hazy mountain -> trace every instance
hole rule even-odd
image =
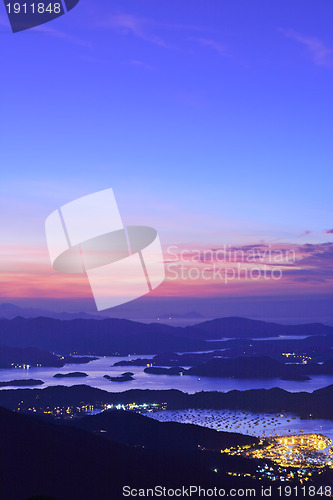
[[[228,338],[259,338],[283,336],[296,336],[325,335],[333,334],[333,327],[317,323],[294,325],[283,325],[269,322],[238,317],[225,317],[206,321],[192,326],[191,328],[200,332],[201,337],[213,339]]]
[[[13,319],[17,317],[29,318],[46,317],[62,320],[69,320],[81,318],[82,319],[105,319],[101,316],[97,315],[88,314],[84,312],[72,313],[65,312],[57,313],[57,312],[40,309],[30,308],[24,308],[8,303],[2,303],[0,306],[0,318],[9,319]]]
[[[67,321],[62,321],[51,318],[31,318],[27,319],[19,317],[11,320],[0,319],[0,344],[15,347],[36,347],[52,352],[60,353],[64,355],[72,353],[84,354],[111,355],[118,353],[124,355],[137,353],[148,354],[154,354],[158,352],[181,351],[193,351],[206,349],[206,341],[184,335],[184,329],[160,324],[145,324],[127,320],[109,319],[98,321],[87,319],[78,319]]]
[[[333,336],[333,327],[317,324],[287,326],[241,318],[222,318],[183,328],[157,323],[146,324],[132,321],[109,318],[98,321],[87,319],[77,319],[65,321],[51,318],[26,318],[19,317],[12,319],[0,319],[0,344],[15,347],[34,347],[65,355],[75,352],[79,354],[112,355],[117,353],[122,355],[135,354],[152,354],[170,352],[179,352],[213,350],[221,347],[222,343],[214,342],[206,343],[207,339],[227,337],[241,338],[245,339],[255,337],[259,338],[272,337],[279,335],[310,335],[315,336],[327,334]]]

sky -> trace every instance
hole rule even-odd
[[[113,188],[124,224],[153,226],[158,230],[166,261],[167,279],[153,294],[157,299],[177,298],[184,303],[183,312],[191,310],[191,299],[233,300],[267,296],[273,302],[284,297],[325,302],[331,296],[333,271],[332,168],[333,161],[332,132],[333,34],[331,24],[333,9],[331,0],[322,0],[320,7],[312,0],[258,0],[252,3],[245,0],[114,0],[81,0],[73,10],[48,24],[15,34],[10,31],[4,5],[0,5],[1,123],[0,218],[1,236],[1,301],[36,304],[50,298],[48,306],[70,310],[74,300],[91,296],[85,276],[59,274],[50,265],[43,226],[48,215],[63,204],[102,189]],[[281,269],[281,279],[258,279],[240,274],[226,283],[225,276],[242,265],[251,248],[256,248],[261,270]],[[225,246],[242,251],[232,263],[216,258],[216,250]],[[284,256],[283,262],[273,262],[266,249]],[[223,268],[222,278],[205,279],[215,273],[213,265]],[[213,248],[215,253],[209,260],[201,255]],[[284,257],[291,248],[294,252],[293,263]],[[255,267],[255,260],[244,264],[248,272]],[[75,302],[81,309],[86,302]],[[201,274],[207,264],[211,270]]]

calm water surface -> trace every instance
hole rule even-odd
[[[183,410],[171,411],[167,410],[154,413],[147,413],[148,416],[162,422],[173,421],[183,423],[189,423],[203,426],[218,430],[229,432],[236,432],[256,436],[270,436],[290,434],[295,434],[318,433],[323,434],[333,440],[333,421],[317,419],[302,420],[298,417],[289,413],[280,414],[276,413],[272,414],[256,413],[246,411],[189,409]]]
[[[0,369],[0,382],[16,379],[39,379],[45,382],[42,386],[35,386],[43,388],[56,385],[69,386],[85,384],[94,387],[113,392],[120,392],[131,389],[177,389],[189,393],[193,393],[201,391],[219,391],[226,392],[232,390],[241,390],[279,387],[291,392],[303,391],[308,392],[333,384],[333,376],[323,375],[315,376],[309,381],[302,382],[288,381],[283,381],[277,378],[267,379],[244,379],[218,378],[187,376],[152,375],[143,372],[144,367],[127,366],[121,367],[112,367],[114,363],[121,360],[135,359],[141,357],[152,359],[152,354],[126,357],[103,357],[86,364],[68,364],[61,368],[48,368],[44,367],[25,369]],[[126,371],[133,371],[135,380],[126,382],[111,382],[103,378],[104,375],[117,376]],[[89,377],[79,378],[67,378],[59,379],[53,377],[57,373],[69,373],[67,372],[79,371],[87,373]],[[2,386],[2,390],[8,388]]]

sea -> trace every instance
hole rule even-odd
[[[328,385],[333,384],[333,376],[314,376],[311,380],[302,382],[288,381],[283,381],[278,378],[264,379],[243,379],[188,376],[153,375],[144,372],[144,367],[132,366],[126,366],[114,367],[114,363],[123,360],[133,360],[139,358],[153,359],[153,355],[129,355],[125,357],[113,356],[104,356],[90,362],[82,364],[67,364],[61,368],[48,367],[0,369],[0,382],[13,380],[36,379],[42,380],[45,384],[32,387],[44,388],[52,386],[71,386],[84,384],[111,392],[120,392],[132,389],[153,389],[157,390],[176,389],[190,394],[202,391],[216,391],[227,392],[232,390],[267,389],[278,387],[291,392],[310,392]],[[289,413],[277,414],[254,413],[246,411],[187,409],[189,410],[148,412],[147,416],[163,421],[172,421],[195,424],[226,432],[236,432],[256,436],[283,435],[293,433],[321,433],[333,440],[333,420],[322,420],[316,419],[302,420],[297,416]],[[134,372],[134,380],[125,382],[112,382],[104,378],[104,375],[119,376],[124,372]],[[61,373],[65,374],[74,371],[84,372],[89,376],[82,378],[55,378],[54,374]],[[15,389],[15,387],[1,387],[1,390]]]
[[[227,392],[233,390],[266,389],[278,387],[291,392],[312,392],[323,387],[333,384],[333,375],[312,376],[310,380],[302,382],[296,381],[283,381],[278,378],[262,379],[248,378],[244,379],[201,377],[185,375],[179,376],[145,374],[143,366],[126,366],[114,367],[114,363],[124,360],[133,360],[139,358],[151,359],[154,355],[140,355],[129,355],[125,357],[113,356],[104,356],[85,364],[66,364],[63,368],[47,367],[31,367],[27,369],[0,369],[0,382],[15,380],[30,379],[42,380],[44,384],[35,387],[43,388],[57,385],[68,386],[84,384],[111,392],[120,392],[132,389],[153,389],[157,390],[168,389],[176,389],[190,394],[202,391],[216,391]],[[134,373],[134,380],[123,382],[113,382],[105,379],[103,375],[118,376],[127,371]],[[55,374],[60,373],[64,374],[77,371],[86,373],[88,377],[76,378],[54,378]],[[2,390],[13,389],[5,386],[0,388]]]
[[[277,435],[304,434],[302,435],[314,433],[322,434],[333,440],[333,420],[317,419],[310,419],[304,420],[293,414],[284,412],[271,414],[265,413],[257,413],[246,411],[195,409],[188,409],[186,410],[177,410],[173,411],[167,410],[147,413],[146,415],[162,422],[167,422],[172,421],[182,423],[199,425],[220,431],[229,432],[234,432],[257,437],[272,437]]]

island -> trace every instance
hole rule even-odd
[[[83,372],[71,372],[69,373],[64,374],[62,373],[58,373],[54,375],[54,378],[63,378],[80,377],[86,377],[89,375]]]
[[[0,344],[0,368],[26,369],[30,367],[62,367],[66,364],[85,364],[98,359],[96,356],[83,356],[61,355],[57,355],[46,350],[35,347],[14,347],[2,344]]]
[[[125,372],[118,376],[114,376],[104,375],[104,379],[105,378],[110,381],[115,382],[125,382],[129,381],[134,380],[134,376],[133,378],[134,373],[130,372]]]
[[[22,386],[35,386],[44,384],[44,382],[40,380],[36,379],[21,379],[21,380],[1,381],[0,383],[0,387],[13,386],[17,387]]]
[[[63,356],[59,359],[62,359],[65,365],[66,364],[86,364],[92,361],[100,359],[98,357],[94,356],[74,356],[70,355],[68,356]]]
[[[307,381],[311,380],[311,377],[304,375],[295,375],[293,376],[284,376],[280,377],[280,380],[287,381],[294,381],[298,382]]]
[[[144,369],[145,374],[146,373],[158,375],[183,375],[186,371],[185,369],[178,366],[176,367],[167,368],[161,367],[148,367]]]

